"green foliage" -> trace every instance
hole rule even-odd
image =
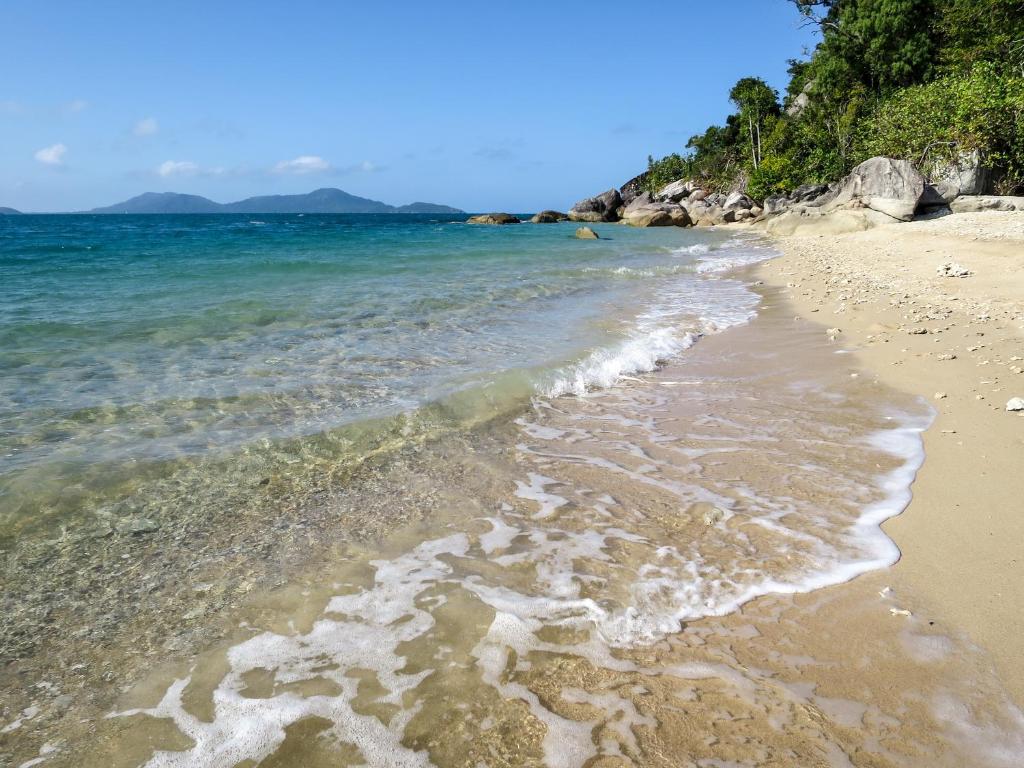
[[[649,162],[648,186],[653,191],[679,178],[698,178],[708,187],[722,189],[746,184],[748,193],[758,199],[804,184],[838,180],[862,160],[879,154],[911,159],[927,172],[975,151],[1002,175],[1001,188],[1006,192],[1024,188],[1024,0],[790,0],[808,22],[819,26],[823,38],[808,60],[790,62],[783,112],[774,89],[754,76],[740,80],[729,93],[736,110],[721,126],[713,126],[688,141],[685,152]]]
[[[1005,175],[1003,183],[1009,190],[1024,183],[1024,77],[1008,74],[992,63],[977,63],[968,73],[949,75],[926,84],[905,89],[879,104],[859,139],[861,156],[887,155],[912,160],[926,173],[955,162],[966,153],[977,151],[988,165],[1002,169]]]

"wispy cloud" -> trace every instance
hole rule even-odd
[[[364,173],[375,173],[384,170],[384,167],[367,160],[362,161],[362,162],[340,169],[340,173],[353,173],[357,172]]]
[[[63,158],[67,151],[67,147],[62,143],[58,143],[51,146],[43,148],[37,151],[34,156],[37,161],[46,165],[55,166],[59,166],[63,164]]]
[[[332,170],[330,163],[320,156],[312,155],[302,155],[291,160],[283,161],[276,164],[273,168],[273,173],[285,174],[302,175],[314,173],[323,173]]]
[[[223,167],[204,167],[192,161],[167,160],[159,165],[156,170],[156,174],[162,178],[183,177],[216,177],[225,175],[228,171]]]
[[[159,130],[159,125],[157,119],[153,117],[148,117],[138,121],[133,128],[133,135],[140,137],[155,135]]]
[[[75,99],[64,105],[64,111],[73,114],[79,113],[87,109],[89,105],[89,102],[83,99]]]

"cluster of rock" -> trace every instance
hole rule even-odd
[[[860,164],[836,184],[805,184],[789,193],[768,196],[761,205],[741,191],[721,192],[708,190],[695,180],[677,180],[652,193],[645,190],[646,174],[633,178],[619,189],[614,188],[576,203],[567,214],[547,209],[531,217],[531,223],[556,223],[566,221],[589,223],[617,222],[638,227],[689,226],[713,226],[737,223],[756,223],[770,218],[769,230],[782,234],[815,221],[837,231],[866,228],[876,224],[895,221],[909,221],[918,215],[989,210],[1024,210],[1024,197],[1003,197],[982,195],[991,185],[991,177],[982,167],[979,157],[965,157],[960,164],[933,172],[929,181],[909,161],[877,156]],[[520,224],[520,218],[505,213],[493,213],[470,217],[469,224]]]
[[[654,194],[636,188],[620,190],[611,189],[599,195],[578,202],[569,210],[568,219],[580,222],[617,222],[640,227],[667,226],[706,226],[756,220],[764,211],[748,196],[740,192],[726,194],[708,191],[692,180],[680,180],[667,185]]]
[[[909,161],[877,156],[864,162],[838,183],[804,185],[787,194],[768,196],[761,205],[739,190],[728,193],[709,191],[695,180],[681,180],[670,183],[653,194],[643,190],[644,176],[633,178],[619,190],[611,189],[596,196],[579,201],[568,212],[569,220],[583,222],[619,222],[639,227],[662,226],[711,226],[779,218],[783,220],[776,229],[783,231],[797,220],[828,216],[841,226],[861,228],[888,221],[910,221],[915,215],[986,210],[1024,210],[1024,197],[983,196],[991,179],[981,167],[979,158],[964,158],[964,162],[949,169],[937,171],[929,182]]]

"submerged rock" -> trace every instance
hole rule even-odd
[[[577,229],[574,236],[579,239],[600,239],[599,235],[592,229],[586,226],[582,226]]]
[[[516,224],[522,223],[519,218],[511,214],[498,212],[500,213],[491,213],[472,216],[465,223],[474,224],[499,225]]]

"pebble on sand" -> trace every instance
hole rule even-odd
[[[1024,398],[1017,397],[1009,399],[1006,405],[1006,410],[1011,412],[1018,411],[1024,411]]]

